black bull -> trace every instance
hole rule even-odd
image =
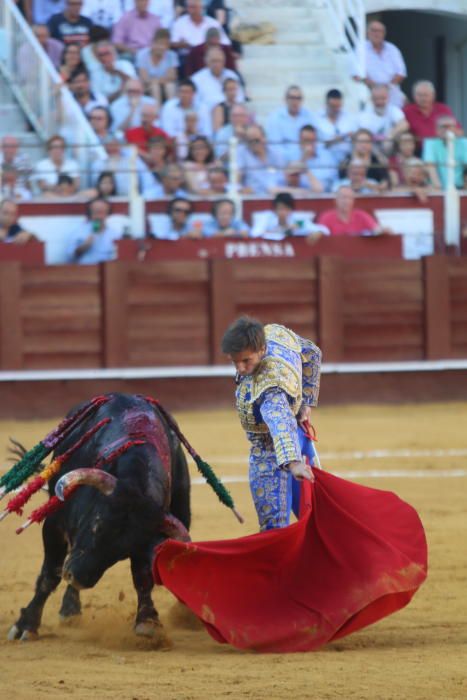
[[[154,547],[168,537],[188,538],[186,530],[190,525],[190,484],[187,463],[179,442],[159,410],[142,396],[115,394],[108,403],[101,406],[63,441],[55,451],[54,456],[62,454],[98,421],[109,417],[112,421],[101,429],[66,462],[59,473],[48,485],[52,495],[58,479],[68,473],[66,486],[81,484],[60,510],[45,519],[43,529],[44,559],[32,600],[21,612],[9,635],[10,639],[26,639],[37,634],[46,600],[63,578],[68,582],[59,614],[64,619],[79,615],[81,610],[79,589],[94,587],[107,569],[119,561],[129,558],[134,585],[137,593],[137,608],[135,627],[136,633],[151,636],[160,624],[151,596],[153,585],[151,567]],[[134,445],[99,472],[82,469],[92,466],[115,447],[130,439],[140,439],[143,444]]]

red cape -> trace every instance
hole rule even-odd
[[[232,540],[185,543],[169,540],[156,549],[153,572],[156,583],[163,584],[201,619],[209,632],[217,641],[243,649],[252,649],[263,652],[293,652],[313,650],[368,625],[406,606],[427,576],[427,547],[423,527],[415,510],[393,493],[370,488],[344,480],[320,470],[314,470],[315,480],[308,508],[304,507],[299,521],[287,527]]]

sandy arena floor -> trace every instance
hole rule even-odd
[[[450,700],[467,698],[467,562],[466,550],[467,475],[467,404],[389,407],[353,407],[320,409],[316,416],[320,450],[325,468],[338,473],[367,472],[357,477],[362,483],[395,491],[418,509],[427,531],[430,556],[429,579],[409,607],[390,618],[314,653],[289,655],[261,655],[240,652],[217,644],[201,629],[177,626],[175,601],[167,591],[158,588],[153,594],[173,645],[163,651],[133,637],[131,626],[136,605],[127,562],[118,565],[108,572],[95,589],[82,592],[84,611],[79,628],[60,627],[58,615],[62,586],[46,606],[39,642],[5,642],[7,632],[22,606],[29,602],[42,559],[40,528],[35,525],[18,538],[13,531],[20,521],[13,515],[0,525],[2,560],[0,579],[0,700],[59,698],[114,700],[194,700],[223,698],[260,700],[345,699],[386,700]],[[247,446],[233,412],[177,414],[183,430],[199,451],[223,476],[246,475]],[[192,486],[193,539],[203,539],[238,536],[256,531],[256,521],[246,482],[228,485],[247,522],[242,528],[205,485]],[[9,434],[32,447],[55,423],[48,422],[0,423],[0,457],[4,457]],[[356,452],[410,450],[410,456],[367,456],[336,458],[336,453]],[[402,470],[403,475],[371,476],[370,471]],[[443,455],[430,454],[435,450],[443,450]],[[35,506],[44,498],[36,496]]]

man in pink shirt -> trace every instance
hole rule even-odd
[[[112,36],[112,42],[120,52],[134,54],[142,48],[148,47],[151,43],[155,33],[161,26],[161,18],[147,11],[148,9],[149,0],[135,0],[135,9],[125,13],[116,24],[113,29]]]
[[[370,234],[393,233],[387,230],[383,230],[375,218],[363,210],[354,208],[355,195],[351,188],[347,186],[341,186],[336,193],[336,208],[332,210],[328,210],[322,213],[319,218],[319,224],[326,226],[329,230],[331,235],[361,235]]]
[[[421,142],[426,138],[435,138],[437,135],[437,120],[442,116],[447,116],[455,118],[450,108],[446,105],[436,101],[436,92],[433,84],[429,81],[422,80],[414,84],[412,93],[413,95],[414,103],[406,105],[403,110],[411,131],[415,136],[417,141]],[[463,136],[463,130],[460,124],[456,122],[455,136]]]

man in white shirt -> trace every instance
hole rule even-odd
[[[121,0],[84,0],[83,6],[81,12],[82,15],[90,18],[95,25],[109,29],[119,20],[122,15],[122,9]]]
[[[236,81],[239,86],[237,94],[237,102],[244,102],[245,96],[237,74],[233,71],[225,68],[225,56],[222,50],[218,46],[214,46],[209,48],[206,54],[206,67],[196,72],[192,77],[192,79],[196,86],[199,99],[210,111],[216,105],[224,101],[223,83],[228,78]]]
[[[186,6],[187,14],[183,14],[174,22],[171,34],[172,48],[177,49],[181,56],[186,56],[190,48],[204,43],[207,30],[214,26],[219,30],[221,37],[220,43],[224,45],[230,45],[230,40],[225,33],[218,21],[203,14],[203,4],[202,0],[187,0]]]
[[[141,110],[144,104],[158,105],[153,98],[144,95],[142,82],[139,79],[135,78],[127,81],[124,90],[124,94],[114,101],[110,107],[110,111],[112,118],[112,126],[114,130],[124,131],[128,129],[141,126]]]
[[[285,99],[286,104],[271,114],[267,120],[266,131],[268,141],[272,147],[280,157],[286,160],[293,160],[299,140],[300,129],[304,126],[309,124],[313,125],[315,120],[313,114],[307,108],[303,107],[303,94],[301,88],[293,84],[286,90]]]
[[[105,159],[96,160],[91,166],[92,174],[92,181],[95,186],[100,174],[108,171],[113,173],[117,188],[117,196],[122,196],[126,197],[130,194],[132,172],[136,170],[136,174],[139,192],[146,196],[148,192],[152,191],[155,182],[154,177],[140,157],[135,158],[129,153],[129,149],[124,147],[124,142],[122,138],[115,134],[110,134],[104,144],[107,155]]]
[[[389,88],[385,85],[374,85],[371,91],[371,101],[360,115],[358,122],[359,128],[363,128],[371,131],[376,142],[378,142],[382,150],[387,154],[393,151],[395,140],[399,135],[409,129],[409,125],[401,109],[393,104],[389,104]]]
[[[99,64],[91,73],[91,86],[93,92],[103,95],[111,102],[116,99],[122,94],[126,81],[130,78],[137,78],[134,66],[129,61],[117,58],[115,48],[109,41],[102,41],[97,45],[96,54]]]
[[[336,165],[338,165],[350,155],[352,148],[352,137],[357,128],[357,119],[356,115],[351,114],[343,109],[343,96],[341,92],[335,88],[327,92],[326,99],[325,108],[317,114],[315,124],[317,131],[319,141],[334,159]]]
[[[362,80],[370,89],[376,84],[387,84],[390,92],[390,103],[401,108],[407,100],[401,90],[400,85],[407,76],[407,72],[404,60],[400,51],[393,43],[385,41],[386,31],[385,25],[378,21],[369,22],[367,30],[367,39],[365,47],[366,76],[356,76],[356,80]]]
[[[210,115],[197,99],[196,86],[192,80],[188,79],[183,79],[178,86],[178,96],[165,102],[161,111],[160,124],[162,129],[172,137],[177,138],[181,137],[185,131],[185,117],[187,113],[194,112],[198,113],[198,130],[201,135],[210,136],[211,130],[211,124]]]

